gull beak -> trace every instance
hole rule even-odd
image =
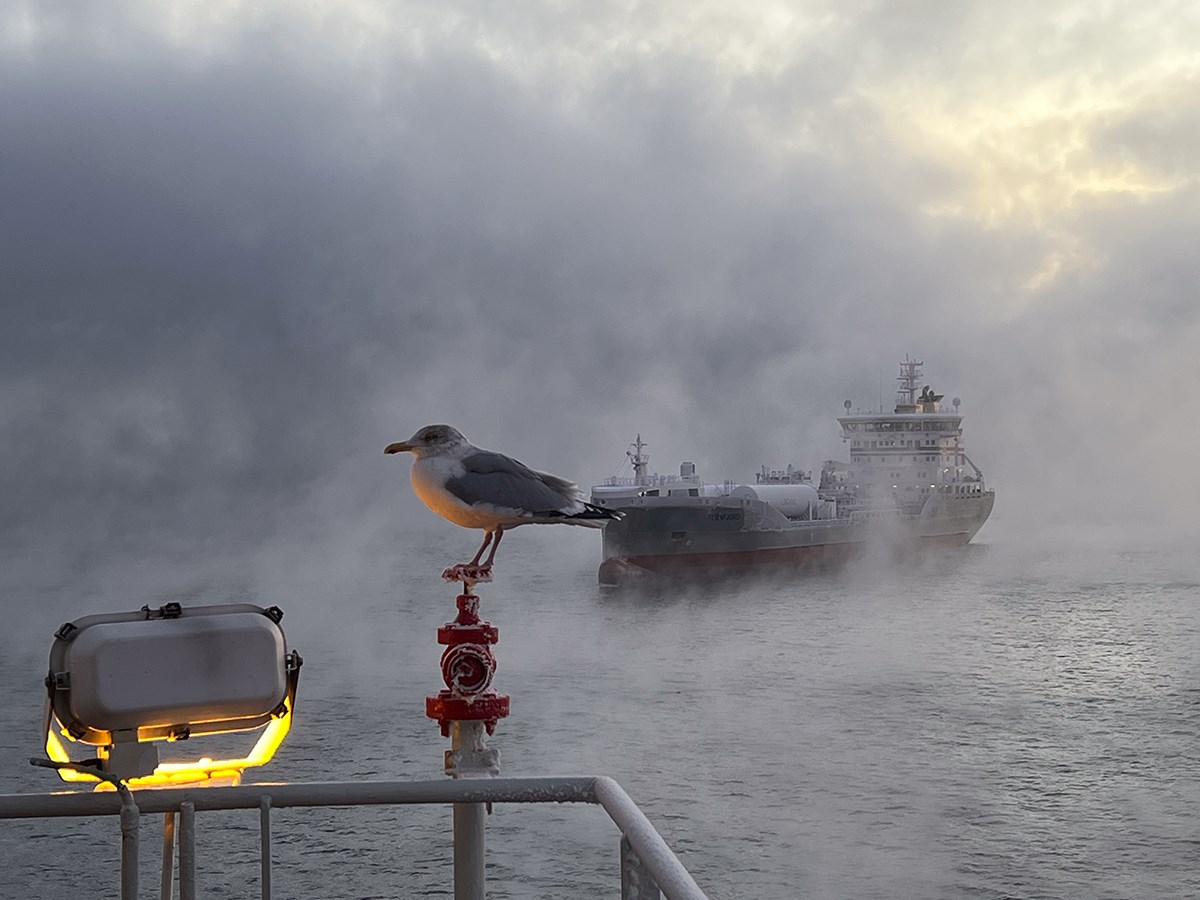
[[[399,442],[391,443],[384,450],[385,454],[393,454],[401,452],[409,452],[414,448],[407,442],[401,441]]]

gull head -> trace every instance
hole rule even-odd
[[[385,454],[393,454],[401,452],[412,452],[416,457],[440,455],[453,452],[459,448],[469,445],[467,439],[454,427],[443,424],[425,426],[420,429],[408,440],[389,444],[385,449]]]

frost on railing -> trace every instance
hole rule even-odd
[[[128,819],[152,813],[166,814],[178,843],[180,899],[199,897],[196,884],[195,821],[198,813],[217,810],[257,810],[260,814],[261,897],[271,898],[271,812],[278,808],[305,807],[471,803],[590,803],[602,806],[619,830],[622,896],[626,900],[649,900],[662,894],[669,900],[702,900],[707,897],[629,795],[613,779],[601,776],[566,778],[508,778],[398,782],[339,782],[241,786],[200,789],[173,788],[132,791],[125,801],[115,792],[37,794],[0,796],[0,819],[118,816],[123,819],[122,900],[137,898],[137,830]],[[163,898],[170,898],[170,869],[164,841]],[[455,892],[459,900],[482,895]],[[181,818],[177,829],[173,826],[176,813]]]

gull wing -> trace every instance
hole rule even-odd
[[[579,490],[575,484],[563,478],[531,469],[517,460],[499,453],[481,450],[461,459],[464,474],[449,478],[445,486],[452,495],[468,505],[482,503],[537,514],[577,512],[583,509]]]

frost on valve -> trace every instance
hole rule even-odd
[[[490,646],[498,641],[498,628],[478,617],[479,597],[466,592],[456,598],[458,614],[455,620],[437,629],[438,642],[446,647],[441,659],[442,677],[448,689],[426,698],[426,716],[438,720],[443,736],[449,736],[452,722],[474,721],[483,722],[489,734],[493,734],[498,720],[509,715],[509,697],[490,688],[496,668],[496,660]]]

